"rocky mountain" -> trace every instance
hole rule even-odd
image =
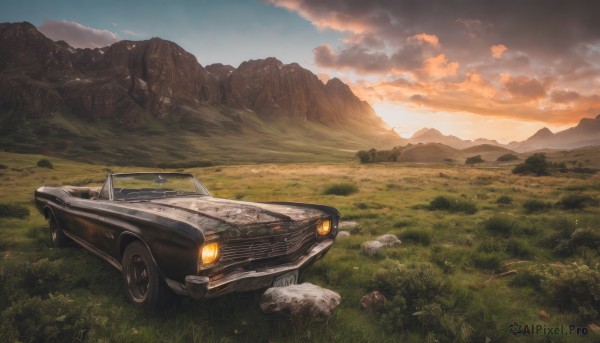
[[[236,67],[216,63],[203,68],[194,56],[173,42],[157,38],[141,41],[120,41],[107,47],[92,49],[77,49],[62,41],[56,42],[46,37],[31,24],[24,23],[0,23],[0,110],[1,134],[0,145],[29,147],[20,150],[40,151],[44,138],[59,146],[72,146],[74,135],[99,137],[99,129],[112,133],[121,128],[135,132],[165,132],[182,129],[207,136],[226,137],[242,141],[250,135],[267,139],[269,134],[285,135],[286,127],[304,128],[307,134],[323,127],[323,132],[333,129],[348,138],[355,136],[366,141],[386,141],[392,145],[402,141],[399,136],[391,133],[369,105],[355,96],[349,87],[338,79],[331,79],[325,85],[311,72],[295,63],[285,64],[274,58],[246,61]],[[340,141],[327,140],[327,135],[319,140],[321,145],[339,145]],[[270,128],[276,120],[288,123],[275,130]],[[86,124],[84,128],[64,124],[79,122]],[[297,130],[295,139],[302,139],[305,134]]]
[[[464,140],[452,135],[444,135],[439,131],[435,129],[431,128],[423,128],[412,135],[408,140],[411,144],[428,143],[438,143],[446,145],[459,150],[478,145],[485,144],[495,145],[500,146],[501,144],[494,140],[491,140],[480,138],[473,141],[469,140]]]
[[[570,149],[588,146],[596,146],[600,145],[600,114],[594,118],[585,118],[581,119],[577,126],[555,133],[546,128],[541,129],[528,139],[522,142],[511,142],[508,146],[510,149],[521,152],[543,149]]]
[[[132,128],[140,125],[144,112],[159,118],[169,117],[171,113],[185,112],[198,105],[223,105],[237,109],[250,110],[268,118],[292,118],[330,124],[354,120],[384,126],[367,103],[359,100],[346,85],[336,78],[324,84],[311,72],[294,63],[287,65],[273,58],[243,62],[238,68],[217,64],[203,68],[193,56],[175,43],[158,38],[142,41],[121,41],[101,49],[74,49],[64,42],[55,42],[47,38],[32,25],[26,22],[13,24],[6,23],[0,24],[0,68],[2,84],[0,91],[0,105],[5,109],[14,110],[30,117],[46,116],[67,109],[79,115],[94,119],[115,119]]]

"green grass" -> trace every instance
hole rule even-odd
[[[342,302],[327,321],[293,322],[283,317],[263,315],[258,307],[260,292],[233,294],[215,300],[197,301],[187,299],[160,314],[146,314],[129,303],[124,295],[121,274],[106,263],[81,248],[50,249],[46,222],[32,206],[33,190],[42,185],[99,185],[109,169],[118,172],[151,169],[78,163],[63,158],[0,152],[0,191],[2,202],[19,204],[29,209],[30,215],[23,218],[0,217],[0,325],[5,325],[1,333],[28,332],[30,336],[20,336],[20,341],[79,341],[116,341],[137,342],[160,341],[185,342],[352,342],[475,341],[514,342],[507,328],[513,322],[551,325],[599,323],[597,304],[591,293],[596,288],[597,238],[600,222],[596,207],[588,205],[575,211],[555,206],[529,216],[520,205],[531,199],[561,199],[573,191],[594,196],[594,191],[585,189],[586,180],[551,176],[540,178],[513,175],[509,168],[480,168],[387,164],[324,164],[320,163],[229,165],[181,169],[197,176],[216,197],[252,201],[296,201],[327,204],[338,208],[345,219],[353,219],[359,223],[349,239],[337,241],[328,254],[301,274],[303,280],[334,290],[342,296]],[[371,258],[360,254],[360,243],[390,232],[401,238],[402,245],[385,249],[380,256]],[[368,314],[359,308],[361,296],[376,289],[384,292],[391,303],[382,314]],[[446,210],[430,211],[426,204],[440,196],[473,204],[479,211],[472,213]],[[323,193],[332,184],[352,184],[360,191],[342,196]],[[487,281],[495,274],[512,269],[519,271],[516,276]],[[496,200],[502,195],[512,198],[514,206],[498,205]],[[51,160],[54,169],[40,168],[35,164],[42,159]],[[576,290],[572,297],[564,300],[555,296]],[[541,321],[538,313],[541,308],[552,315]],[[564,268],[574,262],[592,269]],[[599,340],[598,335],[591,332],[586,341]],[[484,186],[479,180],[492,180]]]

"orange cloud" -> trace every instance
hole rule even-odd
[[[492,45],[490,48],[492,55],[495,59],[499,59],[502,57],[503,53],[507,51],[508,49],[505,45],[501,44],[496,44],[498,45]]]
[[[415,35],[408,38],[407,41],[412,42],[417,42],[419,41],[427,43],[434,47],[439,47],[439,38],[435,35],[428,34],[424,33],[420,33]]]
[[[444,54],[442,53],[438,55],[427,59],[426,59],[423,65],[422,71],[428,76],[432,78],[439,79],[447,77],[456,75],[459,66],[459,62],[448,62]]]

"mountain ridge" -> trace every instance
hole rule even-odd
[[[415,132],[411,137],[407,139],[409,143],[415,144],[424,143],[440,143],[459,150],[483,144],[488,144],[509,149],[518,152],[526,152],[545,149],[573,149],[588,146],[600,146],[600,114],[593,118],[582,118],[576,126],[554,133],[549,129],[545,127],[537,131],[531,136],[525,140],[520,142],[514,141],[507,144],[503,144],[496,141],[482,138],[471,140],[464,140],[458,137],[451,135],[445,135],[436,129],[428,128],[423,128]]]
[[[75,49],[65,42],[53,42],[28,22],[0,24],[0,149],[17,152],[37,152],[87,160],[91,156],[101,161],[120,163],[154,164],[159,162],[209,158],[217,162],[309,161],[329,155],[334,161],[351,157],[353,150],[375,142],[382,147],[390,147],[405,142],[398,135],[390,131],[369,105],[357,97],[348,86],[337,78],[323,84],[312,72],[295,63],[285,64],[273,57],[242,62],[237,68],[221,64],[202,66],[195,57],[175,43],[157,37],[140,41],[123,40],[106,47],[91,49]]]

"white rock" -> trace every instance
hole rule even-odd
[[[336,238],[339,239],[347,239],[351,236],[350,232],[346,231],[339,231]]]
[[[377,240],[386,246],[394,246],[399,245],[402,243],[401,242],[395,235],[391,234],[385,234],[378,237]]]
[[[263,313],[267,314],[274,313],[279,313],[296,318],[303,317],[329,317],[332,311],[339,305],[341,298],[339,294],[333,291],[308,283],[293,285],[285,287],[275,287],[267,289],[260,299],[260,307]]]
[[[384,244],[378,241],[367,241],[361,244],[361,248],[362,252],[368,256],[373,256],[378,253],[379,249],[380,249],[385,246]]]

